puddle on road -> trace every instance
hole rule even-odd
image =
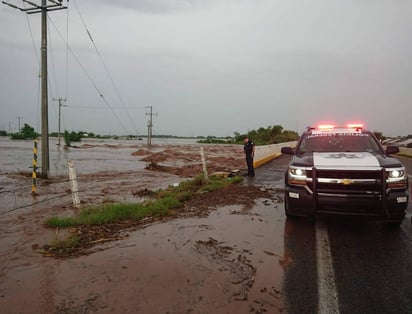
[[[208,217],[178,219],[152,225],[131,233],[127,239],[96,247],[94,253],[74,259],[54,260],[35,256],[30,262],[11,269],[2,269],[3,282],[0,286],[0,306],[14,312],[70,313],[89,312],[192,313],[219,313],[238,312],[247,313],[278,312],[283,310],[282,290],[283,270],[279,263],[283,255],[284,216],[272,200],[259,200],[251,211],[243,212],[240,206],[228,206],[212,212]],[[242,301],[236,300],[245,293],[246,299]]]
[[[143,145],[132,145],[128,142],[110,142],[90,141],[91,145],[58,152],[53,147],[51,161],[52,175],[49,180],[39,180],[38,197],[32,198],[29,168],[32,156],[30,142],[25,143],[25,150],[21,151],[21,142],[3,141],[6,149],[0,150],[0,156],[7,154],[9,164],[0,170],[0,198],[0,231],[2,238],[0,245],[0,308],[12,313],[103,313],[107,312],[174,313],[225,313],[236,312],[247,313],[278,312],[284,309],[282,291],[283,271],[282,267],[284,222],[283,207],[271,199],[260,200],[250,211],[242,211],[242,207],[228,206],[212,212],[208,217],[182,218],[156,224],[131,232],[129,238],[95,247],[94,253],[74,259],[58,260],[43,257],[32,250],[32,245],[48,243],[56,236],[53,231],[43,227],[44,219],[53,215],[70,215],[77,211],[71,205],[71,197],[66,166],[67,159],[75,160],[82,204],[95,204],[118,201],[139,201],[138,192],[144,189],[155,190],[183,180],[198,173],[193,164],[199,164],[199,145],[193,144],[183,146],[169,145],[155,147],[150,151],[153,157],[162,160],[162,164],[172,167],[185,165],[185,172],[180,174],[145,170]],[[217,147],[205,146],[209,162],[208,171],[218,171],[244,168],[242,147],[225,145]],[[277,184],[270,175],[270,167],[253,179],[247,184],[263,186]]]

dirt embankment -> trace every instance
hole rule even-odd
[[[141,221],[120,221],[103,225],[74,227],[69,229],[69,235],[77,238],[76,245],[61,243],[59,245],[49,244],[42,245],[36,244],[32,246],[35,251],[49,257],[62,258],[67,258],[90,254],[92,248],[101,244],[126,238],[130,232],[141,226],[145,226],[154,222],[165,221],[180,217],[203,217],[208,215],[211,210],[228,205],[241,205],[243,211],[251,210],[255,200],[261,198],[271,198],[269,191],[260,189],[254,186],[249,186],[238,183],[234,183],[223,189],[213,191],[197,195],[190,200],[185,202],[183,207],[176,210],[171,211],[169,215],[161,218],[147,217]],[[146,189],[137,194],[149,196],[155,193]]]
[[[51,177],[48,181],[40,182],[39,195],[34,201],[23,192],[17,191],[20,201],[32,202],[32,206],[17,208],[2,216],[0,227],[3,232],[0,277],[0,306],[10,312],[27,313],[33,312],[52,313],[115,313],[122,312],[153,313],[226,313],[235,311],[245,313],[283,312],[282,295],[276,282],[278,274],[273,269],[277,255],[262,254],[264,243],[261,233],[266,222],[261,213],[249,213],[258,199],[265,200],[262,209],[270,216],[279,200],[273,191],[262,189],[251,184],[232,184],[226,189],[202,194],[186,203],[184,207],[161,221],[155,221],[149,217],[141,223],[127,222],[91,228],[81,228],[63,231],[46,229],[43,224],[45,219],[53,215],[72,215],[79,211],[71,206],[71,197],[68,182],[60,177]],[[146,163],[148,169],[124,171],[107,171],[79,174],[79,186],[82,205],[118,201],[139,201],[150,196],[152,191],[200,174],[202,170],[199,145],[170,145],[166,147],[154,147],[150,150],[138,146],[130,155],[130,159]],[[205,145],[208,173],[224,171],[243,170],[245,165],[241,146],[224,146]],[[75,231],[83,240],[83,245],[76,251],[47,252],[52,256],[63,259],[44,258],[38,251],[46,252],[48,248],[43,245],[63,236]],[[27,177],[11,173],[9,185],[26,183]],[[229,213],[223,213],[210,220],[209,215],[217,209],[235,206]],[[272,271],[271,276],[262,276],[259,270],[267,259]],[[123,149],[112,145],[105,145],[103,152]],[[84,150],[95,149],[91,146],[80,148]],[[239,242],[236,240],[239,236],[247,238]],[[150,170],[150,165],[158,165],[156,169]],[[105,157],[96,155],[96,160]]]
[[[156,151],[145,149],[140,149],[132,153],[133,156],[141,156],[141,161],[148,162],[147,170],[162,171],[184,177],[192,177],[203,173],[199,146],[171,146],[164,150],[160,151]],[[244,157],[240,146],[232,145],[209,145],[203,148],[206,156],[207,168],[208,173],[238,170],[244,168]]]

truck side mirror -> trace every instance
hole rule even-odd
[[[282,146],[281,151],[282,154],[293,155],[294,153],[293,149],[290,147],[283,147]]]
[[[386,154],[395,154],[399,152],[399,147],[397,146],[387,146],[386,149]]]

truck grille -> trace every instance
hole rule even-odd
[[[368,171],[364,170],[360,171],[346,170],[331,170],[315,169],[306,174],[309,178],[313,178],[315,173],[316,181],[316,193],[344,194],[367,195],[373,195],[380,194],[382,190],[382,172],[378,170]],[[308,184],[313,192],[313,181]]]

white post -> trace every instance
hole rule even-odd
[[[71,160],[68,160],[69,172],[69,179],[71,184],[71,188],[73,201],[73,205],[78,208],[80,208],[80,202],[79,195],[77,178],[75,169],[74,164]]]
[[[204,177],[206,182],[208,181],[208,176],[207,169],[206,160],[204,152],[203,146],[201,146],[200,151],[201,155],[202,165]]]

